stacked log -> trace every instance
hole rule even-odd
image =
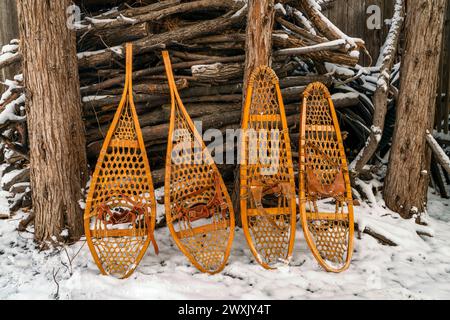
[[[123,3],[112,10],[106,2],[90,1],[99,11],[91,13],[92,7],[84,6],[83,19],[75,22],[72,26],[78,37],[78,51],[80,82],[86,128],[88,157],[93,168],[102,144],[121,97],[125,76],[124,46],[127,41],[134,44],[134,58],[133,71],[135,101],[156,186],[162,185],[168,128],[170,97],[160,50],[168,49],[171,54],[176,82],[188,111],[194,120],[202,122],[204,130],[216,128],[222,131],[239,127],[240,122],[245,54],[246,2],[237,0],[198,0],[192,1],[176,0],[150,1],[140,1],[133,6]],[[359,58],[359,51],[364,48],[364,41],[346,36],[323,16],[313,0],[280,1],[276,5],[276,21],[273,32],[273,57],[272,66],[279,77],[289,123],[294,137],[298,131],[299,106],[305,86],[314,81],[321,81],[331,87],[336,83],[349,85],[354,80],[350,74],[371,76],[366,70],[362,73],[357,65]],[[367,97],[356,94],[342,86],[334,98],[345,125],[370,127],[370,117],[360,116],[358,108],[351,108],[366,103]],[[0,57],[1,66],[20,61],[21,56],[15,41]],[[13,139],[14,154],[26,162],[28,145],[25,138],[20,141]],[[223,174],[232,178],[233,166],[221,166]],[[11,132],[17,132],[15,123],[10,122],[2,128],[3,134],[8,129],[15,128]],[[360,146],[367,137],[362,137],[354,146]],[[297,139],[292,139],[295,152]],[[26,138],[26,128],[23,132]]]
[[[31,193],[29,163],[27,144],[25,102],[25,96],[22,77],[19,75],[13,80],[7,80],[4,84],[7,89],[0,97],[0,130],[1,132],[0,137],[1,161],[2,165],[1,170],[0,188],[8,193],[8,200],[11,213],[18,210],[31,207]],[[0,217],[8,218],[10,213],[0,212]],[[11,53],[13,55],[18,53]]]
[[[88,155],[91,160],[95,160],[101,147],[103,138],[121,97],[121,91],[124,80],[123,55],[124,41],[131,41],[134,45],[135,60],[133,73],[135,100],[146,144],[149,149],[149,157],[164,158],[164,146],[167,139],[169,115],[169,93],[160,53],[161,49],[168,49],[171,53],[176,80],[182,97],[192,117],[198,121],[203,121],[203,129],[215,128],[222,129],[238,125],[240,121],[240,111],[242,103],[242,83],[245,55],[244,51],[246,6],[244,1],[224,0],[201,0],[188,2],[176,0],[167,0],[145,6],[125,9],[84,18],[78,25],[81,90],[83,99],[87,130]],[[312,27],[312,23],[306,24],[307,18],[300,13],[300,9],[278,3],[277,7],[277,23],[273,32],[274,68],[279,78],[289,117],[298,114],[298,108],[305,86],[312,81],[321,81],[331,86],[334,77],[326,72],[325,63],[355,66],[358,61],[357,47],[348,46],[347,40],[353,43],[362,43],[361,40],[349,38],[335,41],[328,39]],[[343,103],[349,103],[348,97],[344,97]],[[350,103],[357,104],[357,99]],[[159,161],[157,168],[164,161]]]

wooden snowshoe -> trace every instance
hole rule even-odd
[[[153,234],[156,216],[156,205],[151,174],[144,143],[133,100],[132,83],[132,47],[129,43],[126,47],[126,80],[122,98],[103,145],[91,183],[84,216],[86,238],[95,261],[102,273],[121,278],[127,278],[133,273],[146,251],[151,240],[157,254],[158,250]]]
[[[265,65],[256,69],[249,79],[246,102],[244,110],[242,128],[244,132],[242,142],[240,176],[241,216],[244,233],[253,254],[258,262],[267,269],[271,269],[279,262],[285,262],[290,259],[294,244],[296,225],[296,207],[295,182],[291,152],[290,140],[284,106],[279,86],[278,79],[273,70]],[[265,160],[262,154],[268,156]]]
[[[165,187],[165,203],[167,224],[178,247],[201,272],[213,274],[222,271],[226,264],[229,256],[234,235],[235,221],[232,203],[230,197],[218,170],[200,135],[196,129],[183,104],[175,84],[170,58],[168,52],[164,51],[163,56],[168,78],[172,100],[170,126],[166,164]],[[181,151],[184,147],[187,152]]]
[[[306,240],[313,254],[320,264],[329,272],[342,272],[348,268],[351,260],[353,245],[354,223],[352,195],[346,157],[342,141],[341,132],[332,100],[328,90],[324,84],[316,82],[308,86],[305,92],[300,121],[300,208],[302,224]],[[326,201],[319,201],[326,198]],[[331,205],[330,200],[334,201]]]

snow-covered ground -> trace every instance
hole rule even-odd
[[[212,276],[202,274],[195,269],[175,246],[166,228],[157,230],[156,235],[161,253],[157,257],[150,248],[134,275],[129,280],[120,280],[100,275],[90,255],[87,245],[82,241],[70,247],[38,252],[32,239],[32,232],[18,233],[16,229],[24,214],[20,213],[8,220],[0,220],[0,299],[220,299],[425,299],[450,298],[450,201],[441,199],[430,191],[428,226],[417,228],[413,221],[406,221],[383,207],[383,202],[380,195],[369,196],[369,201],[356,208],[356,217],[360,227],[367,227],[388,236],[400,245],[395,247],[383,246],[369,235],[362,233],[360,240],[356,234],[354,257],[350,269],[342,274],[332,274],[324,272],[313,258],[305,241],[299,224],[294,255],[290,265],[269,272],[256,264],[247,246],[242,231],[238,228],[229,263],[222,274]],[[0,212],[7,210],[6,192],[0,192]],[[434,234],[434,237],[418,236],[414,230]]]

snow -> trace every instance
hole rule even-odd
[[[335,1],[333,0],[315,0],[317,4],[320,8],[321,10],[322,6],[329,4],[328,3]]]
[[[325,66],[327,70],[328,73],[332,74],[336,74],[342,76],[344,76],[350,78],[354,76],[355,76],[355,72],[352,70],[348,68],[334,64],[326,62],[325,61]]]
[[[435,139],[439,139],[446,140],[450,141],[450,132],[446,134],[447,133],[442,132],[438,132],[435,130],[433,130],[433,136]]]
[[[345,44],[345,41],[341,39],[337,39],[339,40],[335,40],[314,45],[295,48],[291,48],[279,50],[277,53],[280,54],[287,54],[294,53],[300,55],[300,54],[309,53],[313,51],[317,51],[328,50],[331,48],[338,48],[342,45]]]
[[[27,169],[24,169],[20,170],[14,170],[6,174],[2,175],[1,179],[0,180],[1,181],[0,184],[2,187],[7,184],[8,184],[16,177],[22,174]]]
[[[120,16],[116,19],[130,24],[134,24],[138,22],[138,20],[134,19],[124,16],[121,13]]]
[[[109,47],[111,48],[95,51],[89,51],[81,52],[77,54],[78,59],[81,59],[89,57],[95,55],[103,53],[107,51],[110,51],[118,55],[123,55],[123,47],[121,46],[117,46],[113,47]]]
[[[350,92],[354,92],[359,94],[359,97],[363,99],[367,105],[371,106],[371,107],[373,111],[374,107],[371,99],[365,94],[359,92],[351,87],[347,85],[340,85],[337,87],[341,90],[344,90]]]
[[[347,44],[347,49],[354,49],[358,47],[355,40],[356,40],[363,43],[365,42],[360,39],[354,39],[350,37],[345,34],[338,28],[326,17],[322,14],[320,5],[314,0],[306,0],[307,3],[310,7],[314,8],[317,15],[319,19],[325,23],[329,29],[333,31],[333,33],[339,36],[340,38],[345,40]]]
[[[382,134],[383,132],[381,128],[377,126],[371,126],[371,129],[372,133],[374,136],[378,144],[380,142],[382,138]]]
[[[102,100],[107,98],[111,96],[103,95],[96,95],[94,96],[86,96],[82,98],[82,101],[85,102],[91,102],[99,100]]]
[[[4,86],[8,87],[8,89],[1,95],[0,100],[0,105],[2,105],[12,94],[15,89],[17,89],[21,88],[21,87],[17,81],[21,81],[24,79],[18,79],[20,78],[16,77],[17,79],[16,81],[8,80],[6,80],[3,82]]]
[[[121,14],[115,18],[114,19],[110,18],[102,18],[103,16],[107,16],[108,14],[113,12],[112,10],[111,12],[100,15],[96,17],[86,17],[86,21],[91,24],[89,25],[81,25],[85,28],[89,27],[90,29],[94,26],[104,25],[116,22],[116,21],[120,21],[131,24],[134,24],[138,22],[138,20],[127,17]]]
[[[19,54],[17,53],[5,52],[7,53],[2,53],[0,56],[0,64],[1,64]]]
[[[391,19],[391,24],[389,33],[384,44],[381,49],[381,53],[376,64],[376,65],[380,66],[384,63],[382,62],[389,59],[395,50],[396,41],[395,40],[397,36],[398,30],[403,23],[404,19],[403,13],[404,14],[403,10],[404,0],[397,0],[395,4],[394,10],[393,19]]]
[[[388,90],[390,78],[391,78],[390,74],[387,69],[390,68],[388,61],[389,62],[393,60],[393,55],[396,51],[400,29],[403,23],[403,0],[397,0],[395,6],[394,13],[390,29],[385,41],[381,49],[381,52],[376,64],[378,66],[384,68],[379,76],[377,83],[377,87],[381,88],[385,92]]]
[[[284,33],[275,33],[274,32],[273,37],[278,37],[276,38],[287,40],[289,39],[289,35]]]
[[[317,35],[316,31],[311,23],[302,13],[302,12],[296,9],[294,9],[293,12],[299,21],[300,20],[303,25],[311,34],[316,35]]]
[[[231,16],[231,18],[235,18],[239,17],[247,10],[248,4],[247,2],[244,6]]]
[[[336,93],[331,96],[333,97],[331,97],[333,101],[347,99],[355,99],[359,98],[360,95],[356,92],[349,92],[347,93]]]
[[[16,121],[16,122],[24,120],[27,117],[23,116],[18,116],[14,113],[16,113],[16,106],[25,103],[25,96],[26,95],[22,94],[17,99],[11,102],[5,106],[3,111],[1,111],[0,116],[0,125],[2,125],[10,121]]]
[[[14,80],[18,82],[23,82],[23,74],[19,74],[14,76]]]
[[[429,131],[427,129],[426,136],[427,140],[430,146],[433,150],[434,151],[437,158],[446,171],[450,173],[450,159],[449,157],[442,148]]]
[[[0,50],[0,65],[6,61],[20,54],[18,53],[19,45],[19,41],[16,39],[13,40],[11,40],[9,44],[2,46]]]
[[[363,88],[369,91],[374,92],[376,91],[376,86],[371,84],[372,83],[366,82],[365,82],[360,86]]]
[[[310,5],[312,5],[315,9],[316,10],[321,11],[322,7],[321,9],[321,3],[324,1],[318,0],[320,1],[314,0],[310,0],[312,1],[308,1]]]
[[[98,19],[90,17],[86,17],[86,20],[92,24],[96,25],[97,24],[104,24],[111,23],[116,21],[116,19]]]
[[[13,53],[18,51],[19,47],[19,45],[17,44],[11,44],[3,46],[1,50],[1,54],[9,53]]]
[[[277,270],[269,271],[257,265],[247,246],[242,230],[238,227],[228,266],[221,274],[211,276],[198,272],[176,247],[167,228],[158,229],[155,233],[161,252],[157,257],[150,248],[135,273],[126,281],[100,275],[84,240],[73,245],[40,252],[33,241],[33,228],[29,227],[27,232],[19,234],[16,229],[20,220],[26,214],[20,213],[8,220],[0,220],[0,299],[192,299],[197,300],[220,299],[450,299],[450,217],[449,212],[450,200],[443,200],[430,191],[427,219],[429,226],[418,226],[413,219],[405,220],[386,208],[380,192],[372,192],[382,186],[378,180],[357,182],[370,199],[366,202],[360,200],[361,206],[355,207],[355,219],[361,232],[360,236],[355,231],[355,248],[352,263],[349,270],[341,274],[326,273],[318,265],[307,246],[299,223],[295,249],[289,265],[281,265]],[[367,234],[362,232],[367,229],[380,233],[395,242],[397,246],[384,246]],[[0,191],[0,209],[7,208],[7,192]],[[164,217],[164,206],[158,205],[158,217]],[[155,191],[157,199],[163,196],[163,188]],[[57,286],[53,278],[54,273],[60,289],[56,296]],[[435,237],[425,237],[426,232]],[[67,235],[66,229],[61,235]]]
[[[279,11],[280,12],[285,16],[287,15],[287,12],[283,5],[284,4],[278,3],[274,6],[275,11]]]
[[[349,55],[354,58],[359,58],[360,56],[360,51],[358,50],[354,50],[350,51]]]

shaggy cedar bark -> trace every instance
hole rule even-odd
[[[35,238],[38,242],[55,239],[61,239],[61,233],[64,228],[68,228],[70,240],[77,240],[83,233],[82,212],[79,203],[83,196],[81,190],[85,186],[86,172],[86,157],[84,128],[80,97],[75,35],[66,26],[66,9],[72,2],[68,0],[50,1],[22,0],[17,2],[20,25],[20,32],[23,54],[23,63],[27,100],[27,118],[30,142],[30,159],[33,208],[35,215]]]
[[[429,178],[431,151],[426,142],[426,132],[432,130],[434,121],[436,92],[438,80],[438,69],[442,38],[446,0],[416,0],[407,2],[406,37],[406,46],[401,73],[400,97],[397,109],[397,119],[384,191],[384,198],[388,207],[393,210],[400,213],[403,218],[411,218],[415,212],[423,212],[426,206]]]
[[[246,91],[246,86],[248,79],[255,68],[261,65],[271,65],[272,43],[272,34],[274,23],[274,17],[275,13],[273,0],[249,0],[248,3],[249,7],[246,36],[246,56],[244,78],[244,96]]]
[[[272,33],[274,24],[275,16],[274,0],[248,0],[248,11],[246,35],[246,59],[244,68],[243,93],[243,103],[245,103],[247,86],[248,79],[255,68],[261,65],[271,65],[272,41]],[[240,213],[240,196],[239,165],[235,173],[235,180],[232,198],[234,209],[237,216],[237,223],[241,226]]]

